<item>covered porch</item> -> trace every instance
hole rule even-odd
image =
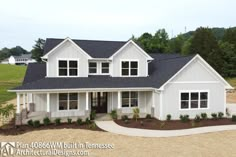
[[[89,118],[91,110],[95,110],[97,114],[98,113],[109,113],[113,110],[117,110],[118,117],[125,115],[132,116],[133,108],[139,107],[140,111],[140,116],[143,117],[147,114],[154,116],[155,101],[154,96],[156,92],[152,89],[92,89],[84,91],[80,90],[60,91],[37,91],[17,92],[17,105],[16,116],[17,114],[16,123],[19,125],[27,123],[28,119],[37,120],[41,120],[45,117],[48,117],[52,119],[58,118],[62,118],[66,119],[69,117],[73,119],[77,119],[79,117],[83,119]]]

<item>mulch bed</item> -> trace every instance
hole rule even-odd
[[[88,124],[77,125],[79,124],[74,123],[76,122],[70,124],[66,123],[62,123],[58,125],[53,124],[53,123],[46,126],[43,125],[43,123],[40,127],[36,128],[32,126],[27,125],[15,126],[14,124],[10,124],[0,127],[0,135],[17,135],[22,134],[33,131],[45,130],[60,129],[82,129],[94,131],[103,131],[103,130],[96,126],[95,128],[90,128]]]
[[[130,128],[150,129],[153,130],[170,130],[187,129],[199,127],[211,126],[224,125],[231,125],[235,124],[236,126],[236,122],[234,122],[229,118],[221,118],[223,119],[219,119],[215,120],[211,119],[202,120],[199,122],[195,122],[192,120],[191,120],[187,122],[183,122],[179,120],[162,121],[155,119],[139,119],[136,121],[133,119],[129,119],[127,123],[123,120],[115,120],[115,124],[116,123],[119,125]],[[142,123],[144,124],[141,124]]]

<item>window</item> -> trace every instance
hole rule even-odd
[[[59,76],[78,76],[78,61],[74,60],[59,60]]]
[[[78,93],[59,93],[59,110],[73,110],[78,109]]]
[[[109,72],[109,63],[101,63],[101,73],[104,74],[108,74]]]
[[[180,99],[180,108],[183,109],[192,109],[207,108],[208,106],[208,92],[181,92]]]
[[[90,62],[89,65],[89,73],[92,74],[96,74],[97,72],[97,63],[95,62]]]
[[[121,64],[122,67],[121,72],[122,76],[137,76],[138,74],[138,62],[136,61],[122,61]]]
[[[122,92],[122,107],[137,107],[138,105],[138,92]]]

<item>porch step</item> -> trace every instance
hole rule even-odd
[[[100,121],[108,121],[112,120],[111,116],[108,114],[96,114],[96,116],[95,120]]]

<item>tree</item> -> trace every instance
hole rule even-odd
[[[43,56],[43,52],[45,41],[44,39],[39,38],[39,39],[34,42],[36,42],[35,45],[34,44],[32,51],[31,49],[32,57],[33,58],[35,59],[39,62],[41,62],[41,57]]]
[[[152,39],[151,41],[151,45],[150,46],[151,52],[155,53],[156,52],[163,53],[167,52],[168,42],[169,40],[167,32],[166,33],[165,29],[159,29],[155,34]]]
[[[222,74],[222,64],[224,64],[223,56],[221,51],[218,45],[218,43],[214,35],[211,30],[212,29],[200,27],[195,32],[193,36],[192,41],[190,45],[190,54],[198,54],[202,56],[210,65],[220,73]]]
[[[169,40],[168,45],[167,52],[172,53],[181,53],[182,48],[186,40],[184,36],[181,34],[179,35],[175,38]]]
[[[147,33],[144,33],[138,38],[136,40],[145,51],[149,53],[151,52],[151,47],[150,46],[152,38],[152,34],[145,32]]]

